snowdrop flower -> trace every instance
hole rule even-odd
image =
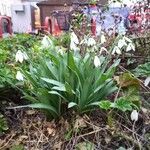
[[[79,47],[78,49],[77,44],[79,44],[79,41],[77,35],[73,32],[71,32],[71,36],[70,49],[74,51],[75,53],[79,51]]]
[[[96,45],[96,42],[94,38],[89,38],[87,42],[87,46],[90,46],[88,47]]]
[[[121,53],[121,51],[118,46],[115,46],[112,52],[113,56],[116,52],[119,56]]]
[[[28,60],[29,59],[27,53],[25,52],[23,52],[23,56],[24,60]]]
[[[23,62],[24,58],[24,54],[19,50],[18,50],[15,57],[17,63],[19,61],[21,64]]]
[[[131,114],[131,120],[133,121],[137,121],[138,119],[138,114],[137,110],[133,110]]]
[[[75,52],[79,49],[75,43],[73,42],[71,42],[70,45],[70,49],[75,51]]]
[[[94,64],[96,68],[100,66],[101,64],[99,59],[98,56],[95,56],[94,60]]]
[[[17,63],[19,61],[21,63],[24,61],[22,60],[27,60],[28,58],[28,54],[27,56],[26,52],[22,52],[19,50],[18,50],[15,57]]]
[[[101,36],[101,44],[104,44],[106,41],[106,39],[103,33]]]
[[[73,31],[71,34],[71,42],[76,43],[74,44],[79,44],[79,41],[77,36]]]
[[[42,48],[48,48],[48,47],[53,45],[53,43],[51,39],[47,36],[45,35],[43,38],[42,43],[41,41],[42,45]]]
[[[150,76],[148,77],[147,77],[144,83],[145,86],[148,86],[150,82]]]
[[[100,51],[100,55],[103,51],[109,54],[108,50],[104,47],[101,47]]]
[[[127,44],[124,39],[120,39],[118,42],[118,46],[120,49],[125,46],[127,46]]]
[[[63,49],[61,47],[58,51],[59,54],[63,55],[64,53]]]
[[[72,31],[71,36],[70,49],[76,51],[74,52],[78,51],[79,47],[78,49],[77,44],[79,44],[79,42],[78,38],[74,32],[73,33]]]
[[[131,39],[128,38],[124,36],[123,39],[128,42],[131,43],[132,43]]]
[[[24,80],[23,74],[19,71],[17,71],[16,78],[17,80],[22,81]]]
[[[126,49],[126,52],[128,52],[132,50],[135,51],[135,46],[131,43],[129,43]]]

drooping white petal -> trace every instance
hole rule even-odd
[[[127,44],[124,39],[120,39],[118,42],[118,46],[120,49],[125,46],[127,46]]]
[[[76,50],[77,47],[75,43],[74,42],[70,42],[70,49],[72,50]]]
[[[19,50],[18,50],[15,57],[16,61],[17,62],[18,62],[22,63],[24,59],[23,53]]]
[[[132,50],[135,51],[135,46],[131,43],[129,43],[126,49],[126,52],[128,52]]]
[[[148,77],[147,77],[144,83],[145,86],[148,86],[150,82],[150,76]]]
[[[75,44],[79,44],[79,40],[77,36],[74,32],[71,32],[71,42],[74,42]]]
[[[63,49],[61,47],[58,51],[59,54],[63,55],[64,53]]]
[[[45,48],[47,48],[53,45],[53,43],[51,39],[47,36],[45,35],[43,38],[41,44],[42,42],[42,47]]]
[[[16,78],[17,80],[22,81],[24,80],[23,74],[19,71],[17,71]]]
[[[133,121],[137,121],[138,119],[138,114],[137,110],[133,110],[131,114],[131,120]]]
[[[24,60],[28,60],[29,57],[28,56],[26,52],[23,52],[23,56]]]
[[[87,46],[92,46],[96,45],[96,42],[94,38],[89,38],[87,44]]]
[[[118,46],[115,46],[112,52],[112,54],[118,53],[116,54],[120,55],[121,53],[121,51]]]
[[[98,56],[95,56],[94,59],[94,63],[95,67],[97,67],[101,66],[100,60],[99,60]]]
[[[124,36],[123,39],[128,42],[131,43],[132,43],[132,40]]]
[[[104,44],[106,41],[106,39],[103,33],[101,36],[101,44]]]

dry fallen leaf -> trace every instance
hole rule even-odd
[[[106,135],[105,140],[107,144],[110,143],[111,139],[108,135],[107,137]]]
[[[26,113],[28,115],[32,115],[36,113],[36,111],[34,110],[27,110]]]
[[[83,118],[82,118],[79,116],[78,116],[75,122],[74,127],[74,128],[79,129],[77,128],[82,128],[87,127],[87,125]]]
[[[56,132],[57,131],[53,128],[47,128],[48,134],[52,136],[55,136]]]
[[[55,144],[53,148],[53,150],[61,150],[62,142],[58,142],[60,143]]]

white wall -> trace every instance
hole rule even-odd
[[[11,16],[11,4],[14,4],[21,3],[21,0],[0,0],[0,14],[3,15]]]
[[[14,32],[21,33],[27,32],[31,29],[32,23],[33,20],[31,16],[33,15],[31,15],[32,13],[32,6],[29,4],[23,4],[24,8],[24,11],[17,11],[15,10],[17,6],[16,5],[12,5],[12,16],[13,30]]]
[[[30,4],[36,7],[36,3],[40,1],[43,1],[41,0],[0,0],[0,15],[4,15],[11,16],[11,5],[14,4],[18,4],[22,3],[26,4]]]

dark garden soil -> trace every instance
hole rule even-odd
[[[139,120],[135,123],[130,120],[130,114],[114,111],[106,112],[98,110],[91,113],[87,115],[81,116],[77,116],[72,112],[66,114],[58,120],[48,120],[43,113],[36,110],[30,109],[3,109],[2,112],[7,120],[9,129],[5,133],[0,135],[0,150],[56,150],[71,150],[75,149],[80,150],[92,150],[92,147],[97,150],[115,150],[123,148],[135,150],[141,149],[142,150],[150,150],[150,112],[148,104],[149,102],[147,101],[149,97],[145,95],[142,99],[143,101],[143,106],[145,105],[147,107],[143,107],[139,113]],[[5,105],[15,106],[15,103],[3,103],[3,108],[6,108]]]

